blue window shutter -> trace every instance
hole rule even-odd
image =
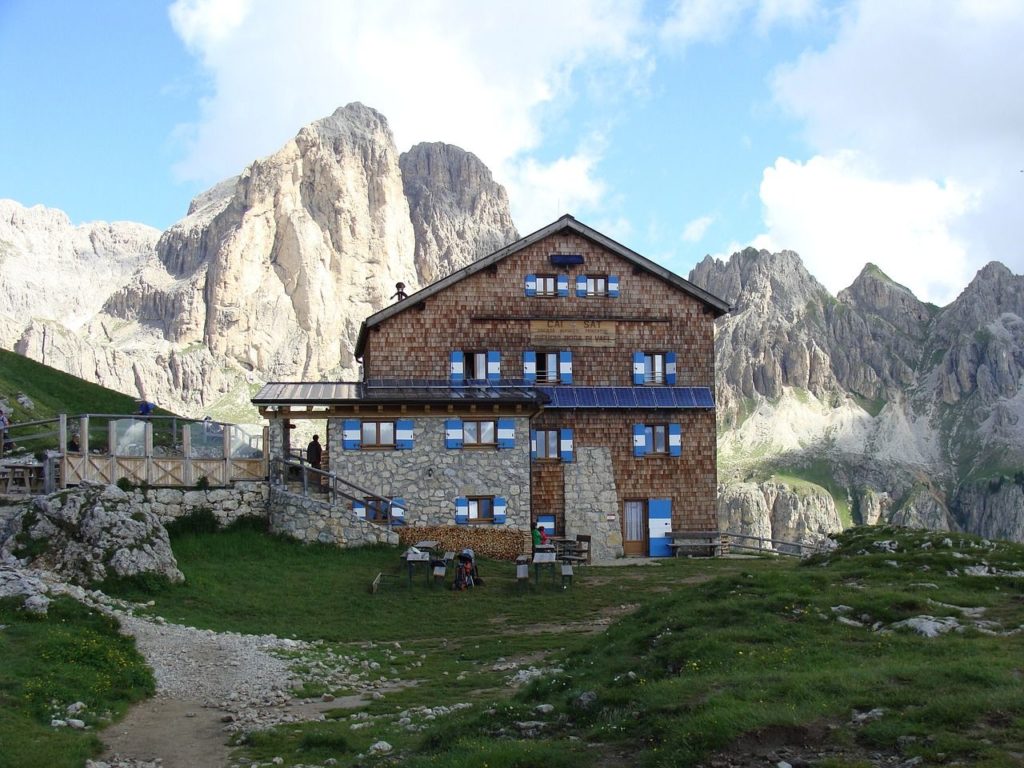
[[[530,430],[530,454],[531,460],[537,460],[537,434],[536,430]]]
[[[414,442],[413,420],[396,420],[395,425],[395,448],[399,450],[408,450],[413,448]]]
[[[648,500],[648,517],[649,557],[666,557],[671,556],[672,552],[669,542],[668,534],[672,528],[672,502],[670,498]]]
[[[454,383],[460,383],[464,382],[465,378],[464,356],[462,350],[454,350],[450,352],[450,381]]]
[[[586,297],[587,293],[587,276],[582,274],[576,276],[576,297]]]
[[[667,385],[675,385],[677,380],[676,373],[677,368],[676,363],[676,352],[670,351],[665,353],[665,380]]]
[[[493,382],[499,381],[501,377],[501,352],[496,350],[491,350],[486,352],[486,366],[487,368],[486,377],[488,381]]]
[[[352,506],[353,512],[356,517],[362,518],[366,518],[366,506],[364,502],[359,500],[353,500]]]
[[[459,496],[455,500],[455,520],[457,524],[468,524],[469,514],[468,498]]]
[[[357,419],[347,419],[343,421],[343,442],[342,446],[344,450],[359,450],[361,445],[361,422]]]
[[[572,363],[572,354],[570,350],[563,350],[559,352],[559,379],[562,384],[571,384],[573,380]]]
[[[619,298],[619,277],[616,275],[609,275],[607,284],[608,296],[612,298]]]
[[[549,536],[556,535],[555,526],[555,515],[538,515],[537,520],[537,525],[545,527],[545,533]]]
[[[525,275],[525,296],[530,297],[536,296],[537,290],[537,280],[536,275]]]
[[[569,276],[564,274],[559,274],[556,279],[557,295],[561,297],[565,297],[569,295]]]
[[[515,423],[513,418],[499,418],[497,424],[497,448],[502,449],[510,449],[515,447]]]
[[[638,386],[644,384],[646,374],[644,354],[642,351],[634,351],[633,356],[633,384]]]
[[[633,424],[633,456],[640,457],[646,455],[648,448],[646,444],[645,424]]]
[[[531,350],[527,350],[523,352],[523,377],[525,381],[531,383],[536,382],[536,352]]]
[[[682,438],[681,424],[677,423],[670,423],[668,426],[668,446],[670,456],[677,457],[681,456],[682,451],[682,447],[681,436]]]
[[[570,462],[574,461],[574,451],[573,430],[570,428],[562,428],[560,431],[560,439],[559,443],[560,457],[563,462]]]
[[[404,522],[406,506],[405,500],[401,498],[393,498],[390,507],[390,515],[391,519],[397,522]]]
[[[462,421],[457,418],[445,420],[445,447],[448,449],[457,449],[463,447],[463,434]]]
[[[504,524],[506,521],[507,502],[505,498],[500,496],[495,498],[493,504],[493,522],[496,524]]]

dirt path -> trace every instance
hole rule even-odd
[[[145,762],[160,760],[163,768],[222,768],[228,763],[229,751],[221,712],[203,707],[201,702],[159,696],[134,706],[122,721],[106,730],[102,736],[106,748],[100,760],[116,765],[130,761]]]
[[[163,768],[222,768],[229,763],[229,740],[234,732],[288,722],[322,719],[322,712],[331,708],[363,706],[367,699],[359,694],[327,702],[294,700],[290,695],[295,678],[290,674],[287,661],[272,654],[274,650],[302,648],[303,644],[270,636],[254,636],[201,630],[119,614],[123,631],[134,636],[138,647],[152,669],[157,683],[157,695],[132,707],[124,719],[100,734],[106,748],[96,767],[105,764],[122,768],[157,765]]]

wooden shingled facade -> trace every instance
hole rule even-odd
[[[530,463],[530,523],[552,519],[557,533],[589,533],[599,537],[605,553],[666,554],[664,535],[668,530],[715,530],[717,474],[714,399],[714,319],[729,310],[724,302],[570,218],[565,218],[378,313],[365,321],[355,353],[362,360],[364,380],[452,380],[458,355],[461,374],[562,387],[594,387],[599,400],[606,388],[686,387],[705,394],[700,408],[608,407],[540,407],[529,419],[530,435],[569,436],[570,454],[552,455],[534,445]],[[469,371],[474,356],[489,354],[487,371]],[[545,372],[555,380],[542,382]]]

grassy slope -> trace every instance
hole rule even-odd
[[[18,601],[0,599],[0,713],[0,768],[57,768],[79,766],[100,751],[101,745],[93,728],[100,727],[119,717],[130,703],[154,692],[153,677],[130,639],[119,634],[116,622],[67,599],[53,603],[46,618],[37,618],[18,610]],[[87,708],[75,716],[89,725],[90,731],[77,731],[66,728],[53,729],[49,724],[52,718],[67,718],[66,707],[81,700]]]
[[[1006,544],[990,550],[965,535],[955,549],[941,546],[946,534],[858,528],[845,534],[839,554],[809,562],[767,560],[667,561],[659,566],[583,570],[569,591],[548,580],[520,592],[509,564],[483,562],[486,588],[458,594],[417,583],[372,596],[365,589],[377,570],[399,575],[396,550],[339,551],[299,545],[248,531],[175,537],[174,547],[189,584],[156,592],[156,610],[164,616],[218,629],[265,631],[340,642],[343,653],[382,654],[383,643],[400,642],[400,656],[378,656],[396,675],[421,682],[368,705],[371,726],[354,732],[344,712],[337,721],[287,726],[251,738],[241,748],[249,758],[283,757],[286,765],[335,757],[341,766],[378,762],[355,757],[379,739],[388,740],[407,766],[591,766],[599,756],[605,765],[689,766],[754,736],[787,728],[797,746],[815,738],[855,756],[875,752],[923,757],[929,765],[958,760],[981,766],[1017,765],[1024,746],[1024,697],[1019,680],[1024,643],[1021,634],[994,638],[975,630],[929,639],[902,632],[882,633],[871,628],[918,615],[961,616],[955,605],[986,608],[986,617],[1008,628],[1024,625],[1024,577],[970,577],[953,574],[973,562],[1024,571],[1024,547]],[[473,701],[472,709],[440,718],[421,733],[410,733],[396,722],[403,709]],[[546,677],[514,696],[494,664],[510,657],[549,668]],[[521,739],[513,722],[543,720],[541,738]],[[879,719],[854,726],[852,712],[883,708]],[[865,627],[844,626],[832,608],[841,604]],[[582,710],[573,703],[585,690],[596,693],[596,705]],[[901,540],[897,553],[884,552],[872,544],[880,538]],[[867,765],[852,757],[833,761],[831,767]],[[602,618],[626,616],[605,629]],[[555,706],[551,714],[537,713],[541,703]]]
[[[13,422],[52,418],[62,412],[70,414],[89,413],[135,413],[138,407],[133,397],[88,382],[44,365],[8,350],[0,349],[0,398],[6,398],[14,411]],[[35,404],[35,410],[27,411],[15,400],[19,393],[26,393]]]

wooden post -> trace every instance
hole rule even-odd
[[[79,424],[79,441],[80,449],[84,457],[87,458],[89,454],[89,415],[84,415],[80,417]]]
[[[60,458],[61,468],[59,473],[60,481],[60,489],[66,488],[66,477],[68,469],[67,446],[67,415],[62,412],[59,416],[59,446],[61,454]]]
[[[153,436],[153,425],[151,420],[147,419],[145,423],[144,452],[145,458],[144,462],[145,468],[145,479],[147,483],[152,482]]]
[[[222,451],[223,455],[222,470],[222,484],[226,485],[230,482],[231,474],[230,469],[231,455],[231,433],[232,425],[224,424],[222,431]]]
[[[115,485],[118,478],[116,476],[116,460],[115,456],[116,450],[116,429],[115,420],[108,418],[108,447],[109,469],[109,482]]]
[[[186,423],[182,425],[182,440],[183,462],[183,484],[187,486],[193,486],[195,481],[193,475],[191,452],[191,434],[190,425]]]

